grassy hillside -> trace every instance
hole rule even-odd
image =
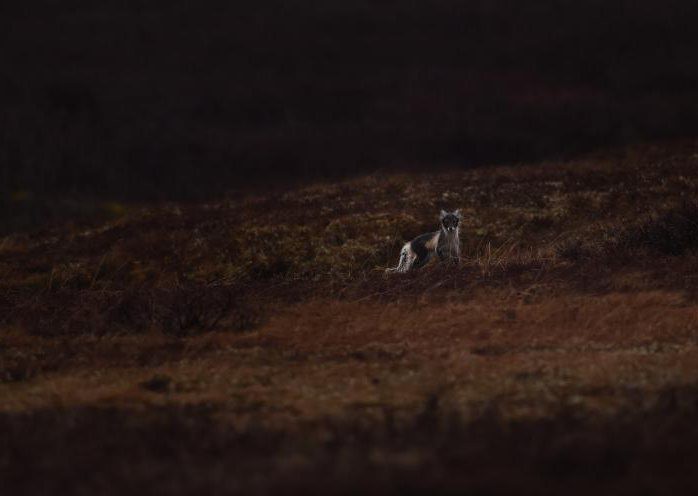
[[[698,143],[686,141],[598,152],[573,161],[525,164],[433,173],[379,174],[206,203],[130,207],[115,211],[111,221],[66,224],[0,237],[0,433],[0,477],[13,494],[64,491],[115,494],[137,487],[174,494],[357,491],[391,493],[410,491],[552,494],[691,492],[698,484],[691,470],[696,456],[698,391],[698,204]],[[434,264],[414,273],[386,277],[383,268],[395,264],[401,243],[436,226],[439,208],[462,208],[463,263],[457,269]]]

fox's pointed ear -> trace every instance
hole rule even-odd
[[[449,213],[442,209],[440,212],[440,220],[443,220],[448,214]]]
[[[460,219],[461,217],[461,209],[456,209],[453,213],[454,215]]]

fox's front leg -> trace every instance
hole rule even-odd
[[[460,250],[456,249],[450,249],[442,249],[437,251],[437,253],[441,262],[447,262],[451,263],[455,265],[460,265]]]

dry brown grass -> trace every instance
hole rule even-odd
[[[698,406],[698,262],[694,199],[698,190],[694,144],[645,147],[603,154],[571,163],[502,167],[430,176],[380,175],[292,190],[281,196],[241,198],[210,205],[176,206],[135,212],[103,225],[11,235],[0,241],[0,427],[9,434],[0,440],[0,472],[19,493],[39,491],[38,483],[26,478],[34,459],[45,468],[45,490],[117,492],[133,486],[174,493],[267,492],[314,492],[327,487],[368,492],[444,491],[556,493],[563,489],[581,494],[601,488],[618,493],[688,491],[696,485],[686,460],[694,460]],[[394,262],[403,240],[433,227],[439,207],[464,209],[464,262],[458,269],[434,265],[410,274],[388,277],[381,270]],[[95,472],[80,477],[61,452],[64,448],[78,461],[94,464]]]

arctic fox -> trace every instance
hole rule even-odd
[[[385,272],[403,272],[422,267],[436,254],[440,260],[459,263],[460,258],[459,224],[461,217],[460,209],[449,213],[441,209],[440,218],[441,226],[439,231],[422,234],[404,245],[401,250],[398,265],[393,268],[388,268]]]

